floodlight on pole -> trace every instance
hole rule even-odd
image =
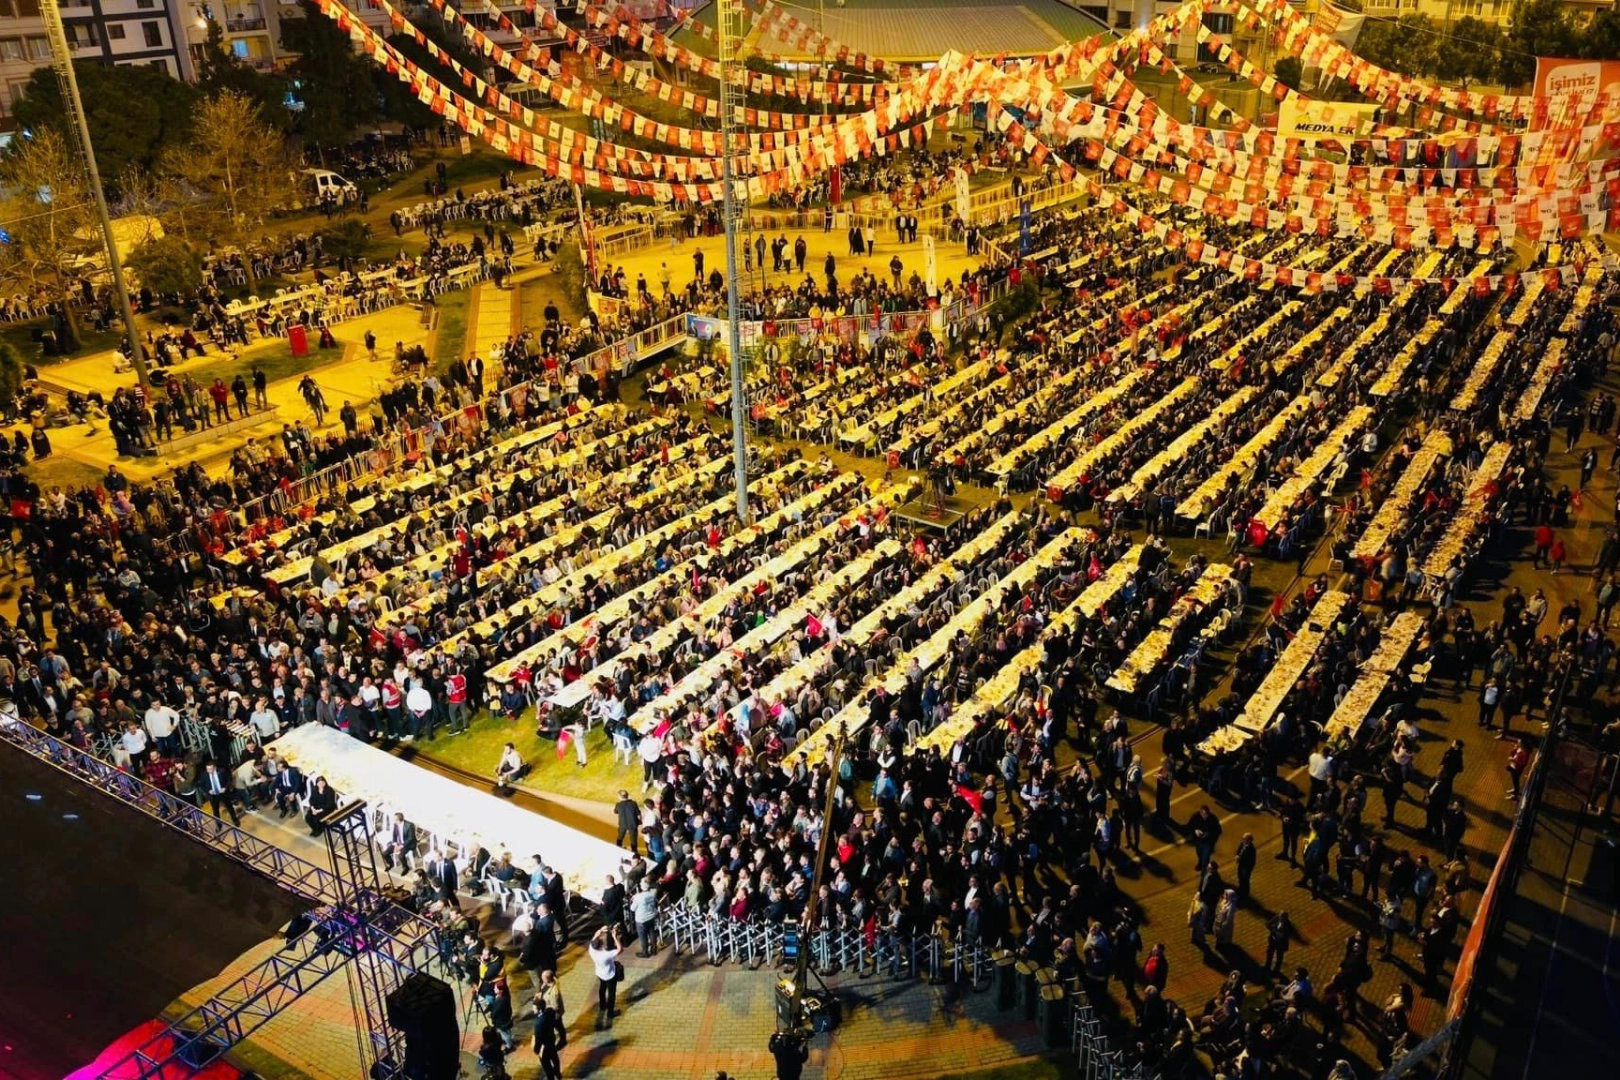
[[[749,521],[747,478],[746,420],[741,342],[737,235],[739,220],[748,213],[748,200],[733,189],[737,173],[733,163],[738,141],[736,113],[744,106],[747,72],[742,69],[741,50],[745,32],[743,26],[744,0],[718,0],[718,37],[720,69],[720,94],[723,208],[727,293],[727,342],[730,369],[732,426],[737,517],[745,526]]]
[[[85,164],[87,181],[98,218],[107,257],[108,272],[123,318],[130,360],[143,387],[151,384],[121,265],[121,261],[106,202],[90,136],[87,119],[80,96],[58,0],[41,0],[40,9],[51,51],[51,65],[60,83],[65,108],[71,121],[77,146]]]

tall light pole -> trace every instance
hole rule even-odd
[[[727,315],[737,519],[745,525],[749,522],[747,482],[746,413],[741,345],[737,232],[740,217],[748,212],[748,199],[739,199],[732,187],[736,172],[732,162],[737,149],[737,119],[735,114],[745,103],[746,71],[741,70],[740,52],[743,40],[743,0],[719,0],[718,35],[719,39],[723,206],[727,291]]]
[[[107,255],[107,263],[114,291],[119,303],[124,323],[130,358],[142,386],[150,386],[150,380],[122,270],[116,239],[112,227],[91,141],[87,120],[81,100],[57,0],[41,0],[40,9],[52,53],[52,66],[61,85],[64,106],[72,121],[78,147],[85,164],[88,184],[97,214]]]

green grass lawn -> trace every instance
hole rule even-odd
[[[245,351],[240,359],[233,359],[227,354],[216,351],[209,354],[205,362],[190,369],[192,376],[200,385],[207,386],[217,377],[229,385],[238,373],[242,374],[251,387],[251,370],[256,363],[264,372],[269,382],[299,376],[343,357],[342,341],[338,349],[321,350],[316,345],[319,333],[312,333],[309,352],[305,357],[295,357],[286,339],[274,339]]]
[[[460,357],[465,350],[471,306],[472,290],[464,289],[439,294],[434,300],[437,311],[437,322],[431,344],[430,359],[433,370],[443,372],[456,359]]]
[[[513,742],[531,766],[531,774],[516,787],[527,790],[601,802],[607,806],[617,801],[617,792],[622,788],[639,791],[642,770],[638,759],[628,765],[614,762],[612,747],[599,727],[587,736],[588,766],[579,768],[572,748],[559,760],[554,741],[537,738],[532,712],[513,724],[484,712],[473,721],[467,734],[449,737],[441,731],[433,741],[416,744],[418,752],[452,766],[484,776],[492,776],[506,741]]]
[[[518,283],[518,296],[522,321],[537,333],[543,322],[544,311],[548,302],[555,302],[563,319],[570,322],[578,321],[584,315],[579,306],[561,287],[556,275],[552,272]]]
[[[48,432],[53,446],[53,454],[43,461],[33,462],[26,466],[25,472],[42,491],[47,492],[58,485],[66,491],[82,487],[94,487],[99,483],[104,473],[98,468],[67,456],[61,453],[65,439],[82,438],[76,429],[72,433],[62,430],[52,430]]]
[[[33,321],[0,324],[0,342],[11,345],[24,362],[43,366],[77,356],[110,350],[118,345],[122,339],[122,328],[99,333],[87,325],[81,325],[81,348],[74,353],[48,357],[43,356],[40,344],[33,339],[33,331],[46,328],[49,320],[42,319]]]

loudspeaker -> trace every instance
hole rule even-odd
[[[456,1080],[460,1070],[460,1041],[454,992],[444,981],[418,972],[409,977],[386,998],[388,1023],[406,1036],[406,1053],[402,1071],[409,1080]]]

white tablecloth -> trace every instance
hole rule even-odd
[[[1199,378],[1188,378],[1140,412],[1131,417],[1111,434],[1082,454],[1049,481],[1048,486],[1063,490],[1075,483],[1095,464],[1102,461],[1120,449],[1139,432],[1157,421],[1159,416],[1170,411],[1184,399],[1195,393],[1201,385]]]
[[[1253,436],[1223,465],[1201,483],[1177,508],[1178,516],[1196,520],[1203,515],[1205,503],[1213,500],[1221,494],[1233,477],[1241,477],[1253,469],[1261,453],[1279,440],[1288,428],[1299,421],[1311,409],[1311,400],[1306,394],[1295,398]]]
[[[494,856],[508,850],[517,864],[526,866],[535,854],[561,873],[572,891],[593,895],[603,886],[605,874],[618,873],[624,852],[611,844],[521,808],[485,792],[408,763],[329,727],[307,723],[284,734],[271,745],[311,778],[323,776],[345,801],[357,798],[404,813],[407,819],[439,840],[482,845]],[[490,762],[491,778],[496,763]]]
[[[1371,558],[1382,552],[1389,537],[1404,518],[1413,500],[1434,468],[1453,452],[1452,440],[1444,430],[1435,430],[1426,437],[1420,449],[1409,462],[1395,486],[1386,497],[1378,512],[1357,541],[1353,554],[1356,558]]]
[[[1259,733],[1271,723],[1287,694],[1304,673],[1341,612],[1353,600],[1348,593],[1328,589],[1317,601],[1306,620],[1246,703],[1243,711],[1234,722],[1250,732]]]
[[[1324,727],[1324,737],[1330,741],[1355,738],[1390,684],[1393,677],[1425,624],[1424,618],[1416,612],[1404,612],[1384,632],[1379,645],[1363,666],[1360,673]]]
[[[1359,433],[1373,421],[1373,409],[1359,405],[1350,411],[1344,420],[1332,430],[1310,456],[1300,463],[1291,476],[1276,488],[1255,517],[1269,528],[1275,526],[1304,493],[1310,487],[1323,477]]]
[[[1140,689],[1142,681],[1152,675],[1162,663],[1175,658],[1168,656],[1178,627],[1189,618],[1200,616],[1213,605],[1218,607],[1230,595],[1233,568],[1223,564],[1212,564],[1206,567],[1193,587],[1181,596],[1157,625],[1124,660],[1107,681],[1108,687],[1133,695]]]
[[[1108,497],[1110,502],[1126,501],[1134,498],[1173,463],[1182,459],[1220,425],[1250,402],[1259,392],[1258,386],[1242,386],[1213,410],[1202,420],[1180,435],[1165,448],[1135,471],[1128,482],[1111,492]]]
[[[1520,422],[1533,419],[1540,404],[1552,382],[1564,365],[1564,354],[1568,343],[1566,338],[1557,337],[1550,341],[1529,382],[1513,408],[1512,417]]]
[[[1443,535],[1429,554],[1423,565],[1424,573],[1432,577],[1441,577],[1448,571],[1456,557],[1463,552],[1477,529],[1493,488],[1502,475],[1512,451],[1512,445],[1504,441],[1495,444],[1487,451],[1480,466],[1468,479],[1468,493]]]
[[[1451,405],[1452,410],[1464,412],[1474,407],[1486,388],[1496,379],[1497,371],[1507,351],[1514,343],[1514,334],[1508,331],[1500,331],[1494,335],[1472,365],[1469,376]]]

